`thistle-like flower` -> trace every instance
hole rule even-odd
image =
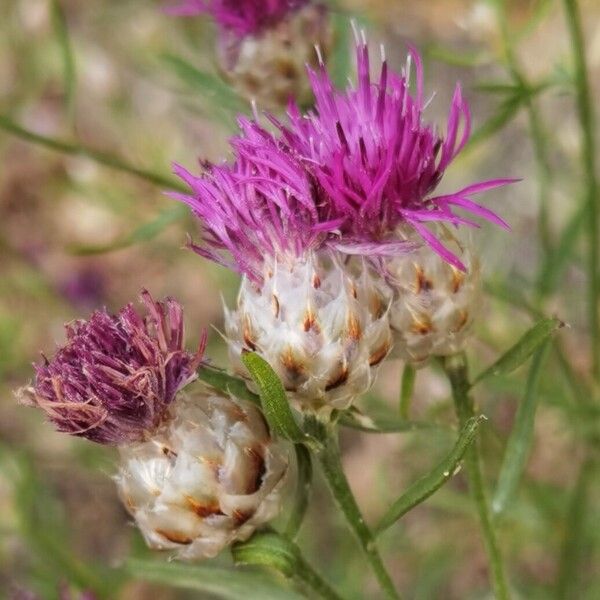
[[[271,439],[266,425],[258,409],[248,403],[233,399],[202,392],[190,397],[181,396],[170,409],[171,417],[156,432],[151,440],[135,443],[121,448],[122,464],[116,479],[120,497],[139,527],[149,546],[155,549],[175,550],[178,558],[191,560],[214,556],[230,543],[248,539],[257,527],[271,520],[280,511],[288,464],[287,448]]]
[[[311,89],[305,70],[305,64],[317,65],[318,60],[315,46],[319,47],[322,56],[326,56],[332,43],[326,8],[309,0],[188,0],[170,9],[170,13],[190,16],[200,14],[209,14],[219,26],[218,49],[219,63],[224,75],[241,95],[249,100],[255,100],[262,106],[270,108],[283,108],[291,98],[297,98],[302,104],[311,100]]]
[[[506,223],[493,212],[471,200],[473,195],[504,185],[514,180],[498,179],[476,183],[454,193],[441,195],[434,193],[445,171],[469,140],[471,119],[468,106],[458,84],[451,103],[445,137],[423,120],[424,102],[422,59],[411,49],[405,70],[401,74],[389,70],[382,51],[383,62],[378,82],[371,81],[368,49],[365,40],[357,43],[358,84],[345,91],[336,90],[324,65],[309,72],[316,101],[315,109],[304,115],[294,102],[289,107],[289,125],[270,117],[280,131],[281,141],[309,172],[320,219],[339,221],[339,239],[328,242],[342,253],[365,256],[388,285],[393,295],[390,318],[398,353],[418,362],[433,354],[444,354],[460,348],[473,315],[479,279],[479,263],[472,250],[466,251],[452,235],[440,233],[461,226],[478,227],[477,223],[455,211],[462,210],[507,228]],[[410,72],[413,64],[416,72],[415,94],[410,93]]]
[[[183,310],[175,300],[167,299],[164,303],[154,301],[148,292],[144,291],[141,297],[147,312],[145,319],[130,303],[114,316],[103,310],[94,312],[88,321],[80,320],[66,325],[67,340],[51,361],[44,357],[42,364],[34,365],[36,374],[34,384],[19,391],[18,396],[23,403],[41,408],[59,431],[107,445],[120,445],[146,439],[165,419],[169,406],[180,390],[194,379],[203,354],[204,336],[195,355],[187,352],[183,348]]]
[[[203,243],[190,245],[199,254],[244,274],[236,311],[226,311],[226,330],[233,367],[242,375],[247,375],[240,358],[243,351],[257,351],[272,365],[299,407],[309,409],[345,408],[371,385],[375,366],[384,359],[392,345],[387,312],[388,301],[363,264],[347,269],[340,254],[328,248],[327,243],[340,225],[340,220],[320,220],[311,181],[305,169],[290,152],[255,122],[240,118],[242,135],[231,140],[237,159],[234,165],[207,166],[204,174],[197,178],[179,166],[175,170],[191,187],[192,195],[173,194],[188,205],[201,220],[204,228]]]

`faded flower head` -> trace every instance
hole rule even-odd
[[[223,30],[231,32],[241,38],[245,36],[258,34],[265,28],[274,26],[291,13],[298,10],[309,2],[309,0],[185,0],[167,10],[172,14],[186,16],[194,16],[202,14],[210,15]]]
[[[234,541],[247,540],[255,529],[273,519],[282,506],[282,494],[288,470],[288,449],[282,443],[272,440],[262,415],[256,407],[246,402],[201,390],[189,398],[182,394],[170,409],[171,417],[156,432],[152,440],[137,443],[121,448],[121,467],[116,480],[120,496],[151,548],[176,551],[177,558],[193,560],[214,556]]]
[[[434,191],[448,166],[464,147],[470,135],[470,113],[459,84],[455,90],[449,113],[445,137],[433,126],[423,121],[425,106],[422,62],[417,52],[411,49],[406,69],[400,74],[390,70],[384,57],[378,81],[371,81],[368,46],[364,40],[357,44],[358,84],[344,91],[336,89],[324,65],[309,72],[316,101],[315,109],[304,115],[294,102],[289,107],[289,126],[276,122],[285,142],[310,171],[318,197],[314,202],[327,220],[343,220],[338,248],[346,253],[379,256],[390,256],[407,249],[407,244],[398,233],[398,229],[409,227],[417,233],[419,241],[424,242],[447,261],[463,271],[465,266],[457,255],[447,248],[425,225],[431,222],[476,226],[474,222],[456,213],[454,209],[459,208],[505,227],[505,222],[492,212],[473,201],[470,196],[507,184],[512,180],[498,179],[477,183],[451,194],[435,196]],[[410,92],[410,73],[413,62],[416,73],[415,93]]]
[[[45,358],[41,364],[34,365],[36,374],[33,385],[18,391],[22,403],[42,408],[59,431],[82,437],[102,444],[119,445],[141,440],[160,425],[177,392],[195,378],[196,370],[201,361],[205,343],[204,335],[196,354],[184,351],[183,309],[175,300],[169,298],[162,302],[155,302],[147,291],[143,291],[141,297],[147,313],[144,318],[130,303],[114,316],[103,310],[94,312],[88,321],[80,320],[66,325],[67,341],[50,361]]]

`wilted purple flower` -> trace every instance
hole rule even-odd
[[[170,193],[172,197],[186,203],[202,221],[204,232],[202,245],[190,244],[191,248],[199,254],[222,265],[245,274],[254,281],[262,280],[265,266],[272,267],[274,262],[291,264],[324,243],[326,236],[340,225],[341,220],[320,220],[311,182],[305,168],[288,149],[254,121],[239,117],[242,134],[230,140],[237,160],[233,165],[218,165],[204,164],[205,172],[200,176],[195,176],[179,165],[175,165],[175,171],[191,188],[192,194]]]
[[[445,137],[438,133],[435,127],[422,121],[426,104],[423,89],[423,69],[419,54],[412,48],[406,68],[401,74],[390,70],[384,57],[378,82],[371,82],[367,43],[357,43],[358,84],[343,92],[336,89],[324,65],[309,72],[316,101],[314,110],[303,114],[295,103],[291,103],[288,111],[290,122],[288,127],[271,118],[280,129],[285,142],[301,159],[314,178],[317,196],[315,202],[326,220],[343,219],[339,250],[355,254],[390,255],[402,249],[404,236],[398,236],[398,228],[403,225],[417,232],[422,239],[447,261],[460,269],[464,269],[462,262],[438,240],[425,224],[429,222],[444,222],[456,225],[478,226],[473,222],[456,214],[453,208],[460,208],[504,227],[509,227],[495,213],[473,202],[472,195],[504,185],[512,180],[498,179],[476,183],[452,194],[432,196],[446,169],[468,141],[471,125],[469,108],[457,84],[450,108]],[[416,89],[414,94],[409,93],[411,62],[416,68]]]
[[[155,302],[146,290],[140,295],[147,312],[146,318],[139,314],[130,303],[114,316],[103,310],[94,312],[88,321],[80,320],[66,325],[67,341],[50,361],[45,358],[43,362],[34,366],[36,373],[34,385],[19,392],[21,402],[42,408],[59,431],[86,438],[102,444],[117,445],[141,440],[161,423],[170,404],[179,390],[195,378],[196,370],[201,361],[206,337],[202,336],[198,351],[194,354],[184,351],[183,308],[174,300],[169,298],[162,302]]]
[[[168,9],[171,14],[186,16],[194,16],[200,14],[209,14],[222,29],[233,32],[237,37],[242,37],[256,34],[266,27],[272,27],[283,19],[290,13],[299,9],[307,4],[310,0],[183,0],[182,2]]]

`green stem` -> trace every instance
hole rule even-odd
[[[41,135],[23,128],[5,115],[0,114],[0,128],[9,133],[25,141],[36,144],[67,155],[84,157],[111,169],[123,172],[163,188],[182,191],[186,191],[186,187],[173,178],[157,173],[130,165],[123,160],[111,154],[78,144]]]
[[[341,600],[341,596],[337,594],[337,593],[303,558],[300,558],[297,563],[297,571],[294,577],[298,583],[309,588],[320,597],[326,600]]]
[[[308,508],[310,495],[312,484],[312,462],[311,455],[307,448],[301,444],[296,444],[295,448],[298,472],[297,486],[293,506],[291,511],[290,518],[285,530],[285,536],[292,540],[296,538],[302,524]]]
[[[475,442],[466,453],[465,461],[471,494],[475,502],[479,515],[482,535],[491,569],[492,582],[496,600],[508,600],[510,596],[506,579],[504,567],[493,524],[491,511],[484,484],[480,456],[477,442]],[[473,400],[469,394],[470,384],[468,379],[467,362],[464,353],[445,358],[444,367],[452,388],[453,397],[457,414],[462,428],[475,414]]]
[[[575,65],[575,82],[578,113],[583,138],[582,157],[584,167],[586,194],[586,201],[588,208],[588,294],[590,329],[590,337],[592,341],[593,374],[596,381],[600,381],[600,321],[598,313],[598,301],[600,297],[600,279],[598,275],[598,248],[600,244],[600,226],[598,206],[598,182],[595,169],[596,163],[595,123],[591,92],[589,84],[586,61],[585,46],[577,0],[563,0],[564,7],[572,46]]]
[[[561,600],[565,598],[578,598],[578,577],[581,571],[581,560],[584,554],[582,540],[585,534],[586,521],[585,516],[589,507],[589,496],[590,486],[595,468],[593,458],[587,458],[580,469],[578,479],[573,491],[569,506],[558,576],[555,593],[556,600]]]
[[[407,420],[409,419],[410,407],[413,395],[416,376],[416,369],[407,362],[402,373],[401,387],[400,404],[399,411],[402,418]]]
[[[369,563],[387,597],[394,599],[400,599],[391,578],[386,569],[377,548],[374,536],[365,521],[358,506],[343,470],[337,440],[334,435],[330,434],[325,447],[319,454],[320,462],[326,479],[333,495],[344,515],[349,526],[358,539]]]

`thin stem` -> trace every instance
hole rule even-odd
[[[289,520],[285,530],[285,535],[291,540],[295,539],[300,529],[307,511],[312,484],[312,462],[311,455],[307,448],[301,444],[296,444],[295,448],[298,472],[298,478],[294,501]]]
[[[590,335],[592,342],[593,375],[596,381],[600,381],[600,321],[598,311],[598,301],[600,297],[600,279],[598,275],[598,248],[600,244],[600,226],[598,204],[598,182],[595,169],[596,163],[595,123],[591,92],[589,84],[586,61],[585,46],[577,0],[563,0],[564,7],[572,46],[575,66],[575,82],[578,113],[583,138],[582,155],[585,176],[586,198],[588,209],[588,255],[587,259],[588,275],[588,294],[590,329]]]
[[[330,434],[324,449],[319,455],[320,462],[328,484],[335,499],[342,511],[349,526],[358,539],[369,563],[387,597],[394,599],[400,599],[391,578],[386,569],[377,548],[374,536],[365,521],[358,506],[343,470],[337,440],[334,435]]]
[[[309,588],[320,597],[326,600],[341,600],[341,596],[305,561],[303,557],[299,557],[297,564],[297,571],[294,577],[298,584],[307,586]]]
[[[482,535],[491,569],[492,583],[496,600],[506,600],[510,598],[504,567],[492,519],[491,511],[483,479],[480,455],[477,442],[474,442],[466,454],[465,461],[471,494],[478,510]],[[475,414],[473,400],[469,394],[470,384],[468,379],[467,362],[464,353],[445,358],[444,367],[452,388],[453,397],[457,414],[462,428]]]
[[[530,93],[532,86],[521,70],[518,60],[514,51],[507,18],[505,0],[496,0],[496,11],[501,35],[504,60],[514,83],[526,92],[525,107],[527,112],[538,176],[539,194],[539,230],[542,249],[547,252],[551,247],[551,237],[547,201],[547,197],[551,175],[550,161],[548,156],[546,138],[541,118]]]
[[[5,115],[0,114],[0,128],[9,133],[21,139],[68,155],[84,157],[111,169],[123,172],[163,188],[174,190],[185,191],[185,187],[176,180],[164,175],[132,166],[120,158],[108,153],[74,143],[41,135],[23,128]]]
[[[566,598],[574,598],[578,596],[578,576],[581,570],[581,560],[583,556],[582,538],[584,537],[586,521],[585,516],[589,507],[589,490],[595,468],[593,458],[587,458],[580,468],[579,475],[570,500],[560,562],[558,578],[555,591],[555,597],[559,600]]]

